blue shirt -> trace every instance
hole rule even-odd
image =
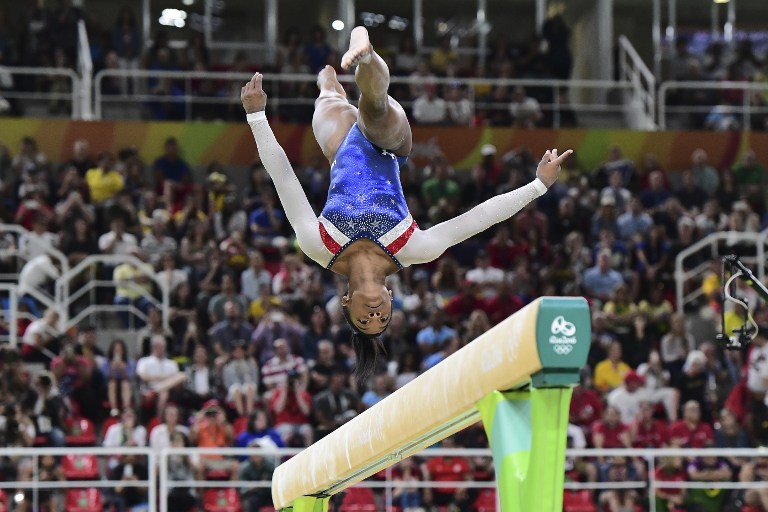
[[[444,343],[457,335],[455,330],[446,326],[442,326],[437,332],[432,326],[428,326],[419,331],[417,335],[417,343],[420,345],[443,345]]]
[[[185,161],[180,158],[178,158],[171,160],[165,157],[158,157],[154,163],[154,169],[159,170],[165,179],[178,183],[182,182],[184,178],[191,175],[191,171],[189,166]]]
[[[638,215],[634,215],[630,212],[626,212],[619,216],[617,220],[619,235],[621,239],[627,240],[638,234],[645,234],[653,224],[652,218],[648,214],[643,212]]]
[[[589,293],[595,295],[607,296],[611,294],[617,285],[623,283],[623,279],[620,273],[612,269],[604,274],[596,265],[586,270],[584,274],[584,286]]]
[[[279,234],[278,230],[281,226],[272,225],[272,220],[268,212],[268,210],[262,207],[252,211],[249,217],[249,224],[251,225],[255,224],[266,231],[262,231],[253,234],[255,236],[273,237]],[[272,208],[272,214],[276,220],[282,223],[285,218],[283,211],[277,208]]]

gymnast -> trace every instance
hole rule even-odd
[[[258,73],[241,89],[241,98],[263,165],[271,177],[301,249],[311,259],[348,279],[348,290],[341,300],[343,313],[353,333],[352,342],[357,355],[356,373],[360,378],[369,375],[382,348],[378,336],[387,328],[392,312],[392,295],[385,285],[385,278],[405,267],[434,260],[448,248],[510,217],[547,190],[557,180],[561,162],[571,154],[569,150],[558,156],[556,149],[546,151],[538,166],[535,180],[515,190],[492,198],[457,217],[421,231],[408,210],[399,177],[399,169],[406,161],[412,147],[411,129],[402,106],[388,95],[389,71],[385,61],[374,51],[364,26],[352,30],[349,50],[342,57],[343,70],[356,66],[355,79],[361,94],[357,108],[349,103],[332,67],[327,65],[318,75],[319,96],[316,101],[312,124],[315,138],[330,163],[330,186],[326,203],[319,218],[315,215],[284,151],[277,141],[267,121],[265,113],[267,98],[262,88],[262,75]]]

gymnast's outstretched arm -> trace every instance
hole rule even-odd
[[[404,265],[423,263],[436,259],[448,248],[461,242],[487,229],[493,225],[508,219],[529,203],[546,192],[548,188],[555,182],[559,173],[559,165],[573,152],[569,150],[558,157],[556,150],[546,152],[537,169],[537,177],[533,182],[507,193],[493,197],[455,218],[436,225],[426,231],[416,230],[410,239],[397,256]]]
[[[247,114],[246,118],[254,136],[262,163],[272,179],[287,217],[296,234],[301,249],[313,260],[323,259],[325,250],[320,235],[317,218],[295,173],[283,149],[277,141],[265,115],[266,95],[262,89],[262,76],[258,73],[242,88],[241,99]]]

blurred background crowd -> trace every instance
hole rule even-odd
[[[710,273],[687,286],[702,288],[699,301],[676,313],[674,263],[681,250],[714,231],[759,231],[768,223],[764,198],[765,167],[748,150],[733,168],[714,168],[703,148],[694,151],[687,169],[662,169],[652,153],[634,163],[613,146],[598,169],[582,169],[574,155],[566,164],[559,180],[546,194],[507,221],[455,247],[431,264],[408,268],[386,281],[395,294],[393,319],[383,338],[386,353],[373,378],[360,384],[349,376],[356,361],[339,303],[347,284],[302,257],[268,176],[258,162],[251,167],[248,188],[235,190],[223,164],[210,163],[204,180],[195,180],[178,142],[169,138],[154,162],[142,162],[133,147],[113,155],[78,139],[67,162],[50,162],[30,137],[3,153],[0,219],[30,230],[18,238],[4,237],[6,271],[14,263],[10,255],[24,256],[18,287],[46,290],[61,268],[45,249],[59,248],[74,266],[90,254],[135,255],[134,263],[98,267],[95,275],[115,284],[98,292],[98,303],[132,305],[147,315],[147,322],[122,311],[101,320],[110,328],[132,328],[124,338],[104,340],[94,325],[57,332],[57,313],[25,294],[20,305],[39,319],[19,321],[19,349],[4,347],[2,362],[5,446],[61,446],[76,442],[84,425],[89,443],[111,446],[250,446],[305,447],[396,390],[538,296],[586,296],[591,306],[594,330],[588,365],[572,399],[571,440],[576,447],[763,446],[768,436],[768,410],[763,402],[768,384],[768,349],[761,333],[747,353],[724,351],[713,342],[719,326],[719,264],[713,259]],[[437,156],[426,167],[402,167],[402,186],[412,213],[422,229],[462,213],[489,198],[531,181],[537,161],[524,147],[502,155],[486,144],[473,168],[459,172]],[[403,479],[492,479],[490,460],[438,459],[403,462],[394,472]],[[728,480],[762,479],[764,469],[734,458],[719,460],[670,460],[658,470],[657,478],[703,479],[709,470]],[[242,478],[270,473],[271,464],[203,457],[178,463],[179,478]],[[608,458],[597,461],[569,460],[567,477],[589,482],[641,478],[647,469],[641,461]],[[418,506],[454,506],[466,511],[483,493],[447,489],[406,492],[397,499]],[[329,172],[325,161],[295,169],[316,211],[324,204]],[[648,497],[630,490],[595,493],[582,498],[607,503],[645,503]],[[488,443],[479,425],[445,442],[441,446],[481,447]],[[163,287],[170,292],[169,326],[164,328],[161,313],[148,299]],[[768,327],[768,318],[752,290],[741,284],[737,295],[746,295],[759,324]],[[28,461],[5,460],[4,478],[28,478]],[[750,490],[735,501],[766,508],[767,494]],[[743,311],[728,309],[725,329],[730,330],[744,322]],[[660,503],[682,503],[685,492],[658,491]],[[269,506],[268,494],[255,494],[253,506]],[[88,305],[85,299],[72,303],[70,316]],[[726,243],[721,250],[741,251],[739,245]]]

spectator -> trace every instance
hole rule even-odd
[[[102,443],[104,447],[142,447],[147,445],[147,433],[145,427],[137,422],[136,412],[131,407],[127,407],[122,411],[121,421],[112,425],[107,429]]]
[[[713,197],[717,190],[720,182],[717,170],[708,163],[708,158],[707,154],[702,148],[694,150],[691,157],[692,163],[690,169],[693,175],[695,185],[704,191],[708,198]]]
[[[451,84],[446,91],[446,106],[447,120],[450,124],[458,126],[471,126],[473,119],[473,108],[472,104],[466,96],[463,88],[457,84]]]
[[[385,374],[380,374],[373,377],[373,384],[370,390],[363,394],[361,400],[367,409],[368,408],[372,407],[391,394],[389,389],[390,385],[389,377]]]
[[[736,449],[749,448],[750,444],[747,434],[741,426],[735,414],[727,408],[724,408],[720,411],[719,420],[715,425],[714,434],[714,447],[723,449],[734,448]],[[727,461],[733,471],[736,472],[743,466],[743,459],[736,457],[727,457]]]
[[[422,470],[425,480],[436,482],[453,482],[470,481],[472,477],[471,467],[465,458],[454,456],[431,457],[427,463],[423,465]],[[439,507],[445,507],[451,505],[458,508],[457,501],[461,501],[461,497],[465,494],[465,490],[452,487],[441,487],[436,488],[433,493],[430,489],[425,491],[425,502],[433,504]],[[455,442],[452,437],[447,437],[441,443],[441,447],[447,449],[456,448]]]
[[[736,183],[741,191],[747,191],[752,188],[762,186],[765,182],[765,176],[766,170],[764,166],[757,161],[755,152],[750,149],[743,152],[740,162],[734,165],[733,170]]]
[[[70,267],[74,267],[90,255],[94,255],[99,253],[98,239],[90,228],[88,221],[81,217],[73,219],[73,229],[71,233],[65,233],[60,246],[61,252],[67,256]]]
[[[718,482],[729,481],[732,476],[732,471],[725,460],[718,457],[708,456],[697,457],[690,461],[687,467],[688,479],[693,482]],[[706,490],[700,489],[689,489],[687,503],[692,505],[699,504],[709,510],[722,510],[725,504],[724,501],[727,494],[725,490],[721,489],[710,489]]]
[[[638,418],[642,403],[648,402],[654,405],[661,402],[662,397],[654,395],[649,389],[644,387],[645,381],[636,371],[632,370],[625,375],[623,385],[614,389],[607,395],[607,404],[615,408],[619,411],[623,423],[630,425]],[[670,408],[677,404],[670,404]]]
[[[312,73],[318,73],[328,62],[328,58],[332,50],[326,40],[326,33],[324,29],[317,24],[311,28],[309,42],[305,45],[304,50],[307,62],[310,68]]]
[[[640,403],[639,411],[631,423],[631,428],[634,448],[663,448],[668,446],[669,442],[669,433],[667,421],[654,419],[654,404],[649,401],[644,401]]]
[[[184,398],[188,406],[195,409],[199,409],[202,404],[210,400],[217,393],[218,387],[218,380],[217,373],[210,366],[208,360],[208,354],[206,346],[197,344],[194,350],[192,364],[185,368]]]
[[[639,365],[637,373],[645,379],[645,386],[648,391],[660,401],[664,404],[667,416],[670,421],[676,421],[678,417],[678,413],[680,398],[680,391],[676,388],[670,387],[671,374],[663,368],[658,351],[654,349],[650,351],[647,361]]]
[[[132,391],[132,383],[135,372],[135,363],[133,359],[129,357],[125,342],[121,339],[114,339],[110,344],[107,355],[102,366],[102,372],[107,379],[107,392],[110,408],[111,416],[117,416],[120,409],[126,408],[131,406],[133,402]]]
[[[266,439],[270,445],[281,449],[285,446],[279,433],[270,425],[267,413],[263,408],[256,408],[249,416],[246,428],[242,433],[238,435],[235,442],[235,446],[240,447],[248,447],[252,441]]]
[[[255,301],[260,295],[259,290],[262,285],[271,286],[272,280],[272,274],[264,267],[264,257],[262,253],[257,250],[253,250],[250,256],[250,266],[242,273],[240,278],[241,290],[249,301]]]
[[[45,440],[44,445],[56,447],[65,447],[65,436],[62,428],[65,411],[64,404],[58,392],[54,375],[48,371],[44,371],[35,378],[34,385],[23,399],[24,409],[29,410],[29,418],[34,426],[34,436],[37,438],[41,437]]]
[[[239,480],[244,481],[271,481],[274,470],[274,463],[262,454],[254,454],[249,456],[247,460],[240,465],[239,474]],[[260,512],[264,507],[272,507],[272,500],[271,489],[268,487],[245,487],[240,490],[247,505],[245,509],[248,512]],[[255,439],[248,444],[248,448],[263,450],[273,448],[272,443],[269,439]]]
[[[34,316],[40,316],[40,309],[41,303],[34,297],[41,292],[45,295],[53,295],[50,291],[52,282],[60,277],[60,262],[47,254],[42,254],[27,261],[22,268],[18,278],[18,284],[17,293],[27,305]]]
[[[100,236],[98,240],[98,246],[100,251],[105,254],[109,254],[128,255],[135,254],[139,247],[136,237],[132,234],[125,232],[125,219],[119,216],[114,216],[110,222],[110,231]]]
[[[234,434],[232,426],[227,420],[226,413],[217,400],[208,400],[195,416],[195,421],[191,428],[191,440],[199,448],[227,448],[231,446],[234,440]],[[228,459],[219,454],[208,454],[200,456],[199,480],[204,479],[209,472],[222,472],[232,479],[237,478],[237,472],[239,465],[236,460]]]
[[[136,371],[145,403],[156,402],[156,408],[159,414],[165,409],[171,391],[185,380],[185,374],[179,371],[178,363],[166,357],[166,339],[162,336],[153,336],[151,343],[152,352],[150,356],[143,357],[137,361]]]
[[[660,482],[685,482],[687,479],[687,474],[681,457],[662,457],[655,471],[654,478]],[[682,510],[687,497],[686,494],[686,489],[657,487],[655,493],[656,510],[667,510],[671,512]]]
[[[434,157],[431,164],[432,177],[424,181],[421,189],[421,193],[427,207],[431,208],[437,206],[441,201],[445,201],[452,205],[460,199],[460,189],[458,183],[450,177],[451,170],[447,163],[443,157]]]
[[[685,323],[685,316],[680,313],[676,313],[671,317],[670,328],[670,332],[660,339],[660,355],[665,368],[671,373],[673,381],[679,377],[688,352],[695,349],[695,340],[692,335],[688,332]]]
[[[610,249],[603,249],[598,253],[596,265],[588,269],[584,272],[583,285],[587,294],[591,297],[604,302],[608,300],[616,287],[624,282],[621,274],[611,268],[612,253]]]
[[[239,312],[245,312],[248,308],[248,301],[246,297],[237,291],[235,277],[229,273],[224,273],[221,282],[221,291],[210,299],[208,306],[208,312],[211,322],[215,324],[221,321],[225,318],[225,305],[229,302],[237,304]]]
[[[683,407],[683,419],[677,421],[672,424],[670,428],[670,436],[672,447],[693,448],[702,448],[714,442],[714,434],[710,425],[701,421],[701,407],[699,403],[695,401],[687,401]]]
[[[644,208],[652,212],[661,208],[664,204],[671,196],[670,192],[666,187],[664,173],[659,170],[655,170],[650,173],[648,178],[649,184],[648,188],[642,191],[640,195],[640,200]]]
[[[353,391],[345,386],[348,376],[345,370],[338,368],[333,371],[328,388],[315,396],[313,409],[317,425],[315,432],[315,440],[321,439],[340,426],[354,417],[361,411],[362,407],[359,396]]]
[[[117,54],[119,67],[122,71],[129,70],[135,70],[139,69],[142,43],[133,11],[129,6],[124,6],[119,12],[115,25],[112,32],[112,46]],[[138,81],[134,78],[132,82],[132,88],[129,89],[128,85],[127,74],[121,81],[121,94],[128,94],[129,92],[138,93]]]
[[[628,209],[617,218],[617,225],[619,238],[624,241],[628,241],[633,239],[638,236],[642,236],[650,229],[653,224],[653,220],[650,215],[643,210],[643,206],[639,198],[633,196],[628,202]]]
[[[493,267],[491,264],[489,254],[484,250],[479,250],[475,257],[475,267],[467,271],[466,275],[466,279],[471,282],[478,284],[481,288],[483,296],[487,298],[497,295],[501,284],[505,278],[505,274],[502,269]]]
[[[222,369],[222,383],[227,392],[227,401],[233,403],[239,417],[253,412],[257,395],[259,380],[258,369],[254,360],[250,357],[246,357],[247,340],[243,339],[235,341],[232,353],[232,358]]]
[[[61,334],[58,329],[59,314],[54,308],[48,308],[44,313],[43,317],[30,323],[24,332],[22,339],[21,355],[23,360],[27,362],[49,363],[58,353],[60,349],[60,344]]]
[[[163,319],[161,309],[152,304],[147,311],[147,324],[139,330],[136,336],[137,344],[136,349],[140,358],[151,354],[151,341],[154,336],[163,336],[169,344],[173,341],[173,334],[171,330],[163,325]]]
[[[758,459],[755,463],[749,464],[744,464],[739,474],[739,482],[764,482],[768,481],[768,463],[763,459]],[[747,490],[744,494],[744,504],[748,507],[753,507],[757,510],[768,510],[768,487],[760,486],[760,488]]]
[[[445,349],[450,345],[454,345],[458,348],[458,333],[452,328],[445,324],[445,316],[442,310],[437,309],[431,316],[429,325],[419,331],[416,337],[416,340],[424,361],[430,356]]]
[[[675,190],[675,196],[681,203],[683,207],[694,215],[699,213],[707,199],[707,193],[697,184],[692,170],[684,170],[682,173],[682,185]]]
[[[418,124],[429,125],[443,124],[447,120],[448,108],[446,101],[437,95],[437,86],[433,83],[427,83],[423,85],[423,93],[417,97],[413,104],[413,118]]]
[[[275,428],[279,433],[285,445],[290,446],[309,446],[313,440],[312,428],[309,422],[312,411],[312,398],[306,390],[305,379],[296,370],[288,374],[286,379],[273,390],[269,402],[269,408],[275,419]]]
[[[188,438],[190,434],[189,428],[180,423],[180,413],[179,409],[175,404],[169,403],[163,412],[163,422],[152,429],[149,435],[149,445],[158,455],[163,449],[172,447],[172,441],[175,435],[180,434]]]
[[[189,284],[189,277],[186,271],[178,268],[177,262],[175,254],[168,252],[163,252],[160,262],[158,265],[157,279],[161,287],[169,292],[169,294],[174,294],[180,285]]]
[[[274,247],[276,240],[282,233],[286,219],[285,214],[276,202],[275,193],[270,187],[261,192],[261,205],[250,213],[249,218],[250,231],[252,235],[252,242],[258,248],[267,248]]]
[[[163,256],[168,255],[174,255],[177,251],[177,244],[176,240],[166,234],[166,221],[161,215],[157,216],[153,215],[152,222],[151,232],[142,239],[141,248],[143,252],[153,266],[158,266]]]
[[[303,328],[285,315],[281,310],[273,307],[262,319],[259,323],[251,336],[252,348],[252,352],[257,359],[257,362],[262,366],[276,354],[274,343],[278,338],[285,340],[288,345],[290,353],[299,355],[302,351],[302,341],[304,334]]]
[[[515,126],[523,128],[535,128],[542,118],[542,112],[539,103],[535,98],[526,95],[526,91],[521,85],[515,88],[512,98],[512,101],[509,106],[509,111]]]
[[[164,142],[164,154],[156,159],[153,165],[157,194],[165,196],[167,206],[173,213],[183,208],[186,195],[193,192],[192,174],[189,165],[180,155],[178,142],[175,138],[171,137]]]
[[[91,201],[98,207],[103,207],[109,201],[114,199],[119,191],[123,190],[124,184],[124,177],[120,172],[113,168],[114,164],[114,158],[111,153],[104,151],[99,154],[97,161],[97,166],[88,170],[85,175],[85,179],[88,186]]]
[[[301,380],[305,381],[304,385],[306,388],[307,370],[303,358],[292,354],[286,340],[282,338],[278,338],[273,342],[274,356],[262,365],[262,377],[264,386],[269,390],[286,385],[293,374],[297,375]]]
[[[594,378],[595,386],[599,391],[604,393],[612,390],[620,386],[631,369],[626,363],[622,361],[622,349],[619,341],[614,341],[609,348],[607,358],[599,363],[595,368],[595,374]]]
[[[216,364],[220,367],[226,363],[230,357],[236,340],[250,340],[253,330],[252,326],[243,320],[243,316],[240,304],[236,301],[228,301],[224,303],[224,315],[222,320],[218,323],[214,325],[210,332],[210,340],[217,359]]]
[[[629,205],[631,197],[632,197],[630,192],[624,185],[624,180],[621,169],[615,169],[610,172],[608,185],[602,189],[600,194],[601,202],[603,198],[609,197],[613,199],[619,213],[624,213]]]
[[[134,483],[138,481],[148,481],[148,469],[146,465],[139,457],[131,453],[122,455],[120,461],[109,473],[109,479],[115,481],[113,489],[114,494],[113,499],[113,503],[119,512],[123,512],[126,510],[137,510],[147,506],[147,497],[148,489],[145,487],[120,485],[123,483]]]
[[[129,260],[124,263],[117,266],[113,272],[113,280],[115,284],[115,289],[114,304],[118,306],[129,306],[122,310],[121,315],[123,319],[123,323],[127,327],[134,325],[132,321],[134,315],[128,307],[134,307],[144,314],[148,314],[152,302],[149,300],[152,296],[152,283],[151,279],[142,268],[138,267],[133,261]],[[134,256],[141,256],[140,252],[135,252]],[[137,320],[137,324],[141,325],[143,322]]]
[[[183,455],[168,455],[168,479],[175,482],[186,482],[195,480],[196,469],[191,456]],[[197,492],[194,488],[184,487],[174,487],[167,493],[167,498],[169,509],[173,506],[179,510],[189,510],[196,506],[197,502]],[[189,448],[190,444],[187,436],[180,432],[176,432],[171,435],[171,446],[174,448]]]
[[[18,247],[18,255],[26,260],[30,260],[44,254],[49,254],[55,249],[59,241],[59,237],[48,230],[48,219],[45,215],[39,214],[33,218],[32,225],[32,231],[23,233],[19,236]]]

